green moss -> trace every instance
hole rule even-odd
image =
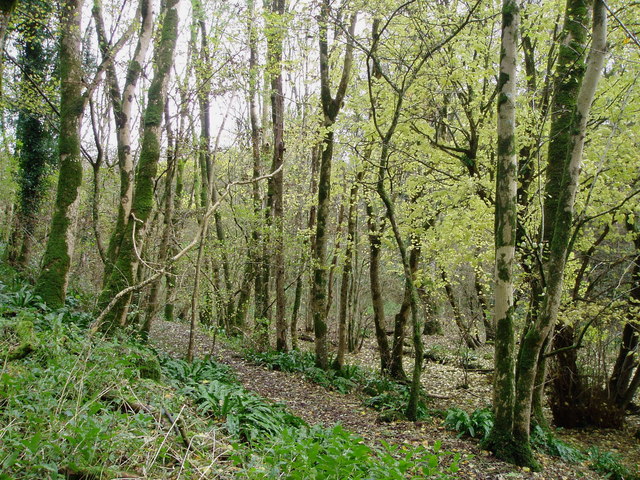
[[[527,467],[534,471],[541,471],[541,466],[535,458],[529,440],[523,441],[514,438],[510,433],[494,428],[482,443],[482,447],[494,453],[496,457],[507,462],[523,467]]]
[[[19,318],[17,322],[12,324],[4,325],[2,329],[2,337],[9,339],[15,339],[14,346],[10,346],[6,351],[0,351],[0,359],[10,361],[22,359],[28,355],[36,349],[36,338],[34,332],[34,327],[33,322],[29,319],[23,318]]]
[[[161,369],[159,361],[157,357],[153,356],[144,356],[146,357],[141,357],[136,360],[136,364],[138,368],[140,373],[140,377],[144,379],[149,379],[155,381],[159,381],[161,377]]]
[[[519,8],[517,2],[513,1],[508,1],[503,4],[502,12],[503,18],[502,22],[504,27],[508,27],[512,24],[515,17],[519,13]]]

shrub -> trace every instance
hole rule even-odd
[[[551,431],[543,429],[540,425],[536,425],[531,432],[531,445],[537,450],[562,459],[565,461],[572,463],[577,463],[584,460],[584,455],[577,449],[567,444],[555,437]]]
[[[450,429],[459,432],[459,436],[467,435],[473,438],[485,439],[493,426],[493,414],[489,408],[477,409],[470,415],[464,410],[457,408],[447,410],[445,418],[445,426]]]
[[[589,460],[589,465],[591,469],[603,475],[607,478],[613,480],[636,480],[640,479],[639,475],[630,471],[631,470],[622,464],[620,456],[611,452],[604,452],[595,447],[591,447],[587,452]]]

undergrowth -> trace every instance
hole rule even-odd
[[[531,445],[536,451],[560,458],[566,462],[573,463],[587,462],[591,469],[613,480],[640,480],[640,477],[623,464],[620,456],[609,452],[604,452],[594,447],[584,451],[570,445],[557,438],[551,430],[545,429],[536,424],[532,429],[530,437]],[[490,409],[486,408],[476,410],[470,414],[460,408],[452,408],[446,411],[445,420],[445,426],[449,429],[459,432],[459,436],[466,436],[479,439],[481,441],[485,440],[493,427],[493,415]]]
[[[163,478],[180,468],[185,475],[192,474],[203,465],[202,447],[210,448],[206,433],[190,443],[188,450],[184,445],[185,440],[165,417],[184,422],[183,418],[190,418],[186,430],[200,432],[208,430],[206,423],[186,413],[185,405],[171,389],[157,382],[160,372],[156,355],[152,350],[129,337],[91,338],[83,328],[88,322],[87,315],[74,309],[71,305],[56,311],[49,311],[31,291],[27,284],[13,290],[2,283],[0,287],[0,355],[2,362],[0,383],[0,479],[114,478],[133,475]]]
[[[362,438],[337,427],[332,428],[310,427],[279,404],[270,403],[243,388],[229,368],[209,359],[189,363],[162,356],[135,338],[123,334],[108,338],[89,335],[86,327],[91,321],[91,316],[78,310],[72,302],[58,311],[49,311],[26,285],[7,286],[0,284],[0,480],[45,479],[177,478],[350,479],[450,478],[458,469],[460,455],[442,451],[438,445],[431,448],[370,447],[364,444]]]
[[[238,478],[261,479],[283,478],[290,479],[354,479],[450,478],[459,469],[460,455],[442,451],[438,444],[429,450],[421,446],[406,448],[387,445],[372,447],[365,445],[362,438],[345,430],[339,425],[332,428],[310,427],[301,419],[288,413],[281,404],[268,402],[243,388],[237,381],[227,366],[219,364],[212,359],[196,360],[192,364],[166,357],[161,360],[163,372],[179,392],[192,398],[200,413],[209,416],[224,425],[228,433],[236,439],[232,460],[238,470]],[[251,448],[245,448],[243,444],[249,444]]]

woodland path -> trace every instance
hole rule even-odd
[[[436,441],[441,441],[443,450],[460,453],[466,456],[474,455],[461,463],[457,478],[466,479],[545,479],[572,480],[577,478],[592,479],[602,478],[582,465],[569,465],[553,457],[539,456],[545,467],[543,472],[537,473],[525,471],[496,459],[487,452],[481,450],[476,442],[458,438],[455,434],[445,429],[440,418],[435,417],[423,422],[394,421],[390,423],[378,421],[378,412],[363,405],[361,397],[356,394],[343,394],[325,389],[304,379],[297,374],[270,370],[247,361],[237,352],[231,349],[218,340],[214,343],[212,338],[208,333],[199,330],[196,335],[196,356],[201,357],[212,354],[217,361],[228,365],[234,370],[239,381],[248,389],[271,401],[285,403],[290,411],[312,425],[318,424],[329,427],[339,423],[346,429],[363,437],[367,443],[374,444],[383,441],[393,444],[420,445],[431,445]],[[156,347],[175,357],[184,357],[188,343],[188,330],[184,324],[166,322],[158,320],[154,324],[151,334],[152,341]]]

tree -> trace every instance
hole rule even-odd
[[[138,11],[140,16],[140,28],[135,52],[128,65],[124,85],[121,92],[114,64],[110,62],[106,70],[107,91],[110,99],[115,121],[118,161],[120,176],[120,200],[118,204],[117,220],[111,235],[106,255],[106,260],[103,278],[103,286],[107,282],[115,262],[118,257],[127,225],[131,219],[131,210],[133,198],[134,178],[134,153],[132,149],[132,133],[134,97],[135,89],[143,70],[143,65],[150,45],[153,28],[153,13],[148,0],[140,0]],[[103,61],[107,61],[112,54],[113,47],[110,43],[106,31],[102,14],[102,0],[94,0],[94,5],[92,11]]]
[[[44,302],[52,308],[60,307],[64,304],[68,283],[69,271],[74,245],[74,232],[76,211],[82,179],[82,163],[80,141],[80,130],[85,101],[83,94],[80,30],[83,0],[67,0],[62,4],[60,22],[61,35],[60,44],[60,126],[58,147],[59,153],[59,174],[54,213],[41,271],[36,284],[36,293],[41,296]]]
[[[271,79],[271,111],[273,135],[273,153],[271,170],[273,174],[268,183],[268,206],[272,216],[275,229],[273,237],[274,243],[274,260],[276,291],[276,347],[278,351],[287,351],[287,339],[285,279],[284,236],[284,172],[283,168],[285,148],[284,139],[284,93],[282,73],[283,52],[285,0],[272,0],[269,19],[274,23],[268,22],[267,28],[269,32],[267,36],[268,51],[267,55],[268,69]]]
[[[513,414],[515,390],[515,364],[514,360],[515,342],[514,299],[513,295],[514,285],[513,271],[515,260],[517,213],[517,184],[516,117],[515,113],[518,30],[520,18],[519,8],[516,0],[504,0],[502,10],[502,27],[498,91],[497,162],[495,216],[495,251],[496,255],[495,278],[495,317],[496,327],[495,350],[495,370],[493,392],[494,425],[486,442],[488,448],[492,449],[498,456],[516,463],[532,464],[529,444],[519,445],[513,437]]]
[[[136,171],[135,183],[130,218],[126,225],[122,240],[122,244],[113,268],[98,300],[98,307],[103,310],[116,294],[135,283],[136,273],[139,262],[140,248],[154,203],[154,190],[161,145],[161,128],[168,83],[177,38],[178,22],[177,0],[167,0],[163,5],[161,15],[163,19],[159,42],[154,53],[155,72],[148,93],[147,104],[144,116],[141,151]],[[121,299],[106,317],[103,328],[109,330],[126,324],[126,316],[129,306],[130,294]]]
[[[569,133],[558,157],[552,157],[558,152],[550,147],[549,162],[559,162],[563,167],[557,170],[560,180],[553,175],[552,181],[558,185],[558,198],[548,256],[545,266],[546,291],[538,314],[526,328],[520,345],[514,377],[503,365],[498,367],[494,389],[494,398],[499,405],[500,420],[496,422],[489,445],[500,456],[517,464],[540,468],[532,454],[530,444],[530,432],[532,405],[539,360],[544,353],[547,338],[556,323],[560,305],[574,209],[587,122],[596,87],[600,78],[606,52],[606,10],[602,0],[595,0],[593,6],[592,44],[583,77],[578,77],[579,88],[576,98],[566,97],[562,100],[571,104],[571,116],[561,129]],[[496,359],[506,362],[513,361],[513,357],[506,357],[511,351],[512,340],[508,332],[508,322],[504,322],[497,331],[496,348]],[[584,2],[575,3],[571,0],[567,4],[565,27],[567,31],[565,48],[571,48],[574,10],[581,11],[589,6]],[[506,305],[503,295],[496,299],[496,304]],[[514,421],[509,429],[509,417],[512,413]],[[497,320],[505,315],[496,310]],[[513,12],[513,8],[508,8],[506,14]],[[501,227],[497,218],[496,227]]]
[[[30,258],[35,227],[46,185],[46,180],[51,168],[55,163],[55,144],[47,120],[47,105],[34,89],[33,85],[46,85],[50,74],[52,55],[46,44],[46,37],[42,35],[43,23],[47,23],[52,13],[49,9],[33,1],[30,6],[35,7],[21,24],[19,30],[22,43],[22,52],[18,60],[22,74],[20,85],[20,106],[16,128],[17,152],[19,158],[18,173],[18,207],[8,250],[8,259],[17,269],[24,269]]]
[[[353,36],[357,17],[354,12],[351,16],[348,37],[344,55],[344,62],[340,82],[334,98],[331,93],[330,78],[329,48],[327,32],[331,8],[329,0],[323,0],[319,20],[319,42],[321,91],[320,95],[323,115],[323,135],[318,185],[318,196],[316,220],[316,230],[313,254],[314,270],[310,307],[312,311],[315,337],[315,345],[316,363],[318,367],[325,369],[329,367],[327,347],[327,324],[326,320],[327,308],[327,262],[326,258],[327,240],[327,225],[329,213],[329,204],[331,185],[331,171],[334,141],[334,135],[333,126],[340,111],[345,96],[353,61]]]

